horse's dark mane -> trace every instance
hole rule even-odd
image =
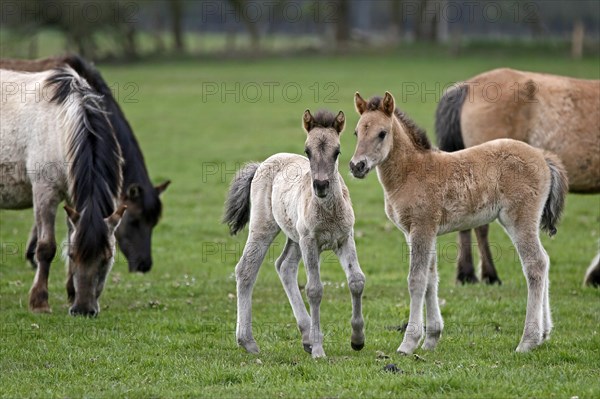
[[[67,157],[69,173],[69,190],[72,204],[81,215],[78,224],[81,228],[77,229],[73,244],[78,261],[85,262],[101,256],[103,251],[110,250],[107,226],[104,219],[114,213],[114,206],[119,197],[122,180],[122,160],[120,148],[104,107],[102,95],[93,90],[72,68],[64,66],[54,69],[51,75],[46,79],[46,84],[54,89],[51,101],[66,107],[77,107],[76,120],[68,122],[72,124],[67,140]]]
[[[394,111],[394,114],[405,128],[406,131],[417,149],[423,151],[431,150],[433,148],[431,143],[426,134],[426,131],[420,127],[402,111],[397,106]],[[367,110],[371,111],[382,110],[383,105],[382,104],[383,100],[382,97],[374,96],[367,102]]]
[[[151,182],[147,171],[143,155],[132,129],[118,103],[114,98],[111,90],[99,72],[93,65],[76,55],[67,55],[60,58],[60,62],[70,66],[89,83],[91,87],[104,96],[104,103],[121,149],[124,160],[123,171],[123,187],[125,191],[132,184],[138,184],[142,189],[143,213],[145,218],[152,223],[156,223],[160,217],[162,210],[162,205],[158,195]]]
[[[334,127],[335,120],[336,116],[331,112],[327,110],[318,110],[313,117],[313,127],[332,128]]]

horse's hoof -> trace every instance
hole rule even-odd
[[[324,348],[313,348],[312,353],[312,355],[311,353],[313,359],[324,358],[326,357],[325,353],[323,349]]]
[[[47,304],[43,305],[34,307],[33,306],[30,308],[33,313],[38,313],[40,314],[44,313],[48,314],[52,313],[52,311],[51,307]]]
[[[487,285],[491,285],[498,284],[499,286],[502,285],[502,281],[496,276],[482,276],[482,281],[486,283]]]
[[[407,356],[412,355],[412,354],[414,351],[414,349],[408,348],[410,347],[406,344],[401,344],[399,348],[397,349],[397,353],[401,355]]]
[[[473,274],[465,274],[459,273],[457,276],[457,282],[461,283],[462,285],[469,284],[475,284],[479,282],[478,278]]]
[[[312,346],[309,344],[303,344],[303,347],[306,352],[310,354],[312,354]]]
[[[351,346],[353,350],[358,351],[362,350],[364,347],[364,342],[360,343],[356,344],[358,343],[351,342]]]

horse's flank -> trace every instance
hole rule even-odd
[[[468,89],[468,93],[464,100],[460,117],[464,146],[469,147],[498,138],[511,138],[525,142],[535,147],[545,149],[558,155],[564,164],[569,176],[570,191],[583,193],[600,192],[600,100],[600,80],[585,80],[547,74],[525,72],[504,68],[490,71],[477,76],[464,83]]]

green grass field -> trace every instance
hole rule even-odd
[[[68,317],[63,261],[56,259],[50,279],[50,300],[54,314],[34,315],[27,310],[28,292],[34,273],[24,260],[24,248],[33,218],[31,211],[1,211],[0,324],[0,397],[260,397],[524,397],[591,398],[600,396],[600,290],[581,287],[584,272],[597,250],[600,231],[600,197],[570,195],[562,224],[555,238],[542,237],[551,259],[551,303],[555,325],[551,340],[530,354],[515,354],[525,318],[526,286],[520,265],[507,236],[498,225],[492,226],[490,239],[503,286],[455,286],[456,234],[440,237],[438,244],[442,313],[447,327],[435,352],[416,351],[419,357],[404,357],[394,354],[403,336],[396,329],[408,319],[407,251],[402,234],[388,222],[384,213],[382,191],[374,175],[361,182],[350,178],[347,165],[355,146],[353,130],[358,117],[353,110],[353,93],[358,89],[364,97],[391,90],[401,107],[433,137],[433,113],[443,85],[495,67],[504,66],[596,79],[600,77],[599,59],[575,61],[553,57],[504,56],[449,58],[442,54],[424,54],[417,57],[399,56],[270,59],[251,61],[184,61],[124,66],[99,65],[106,79],[111,82],[142,147],[153,181],[174,181],[163,197],[165,212],[153,238],[154,269],[147,275],[130,274],[120,254],[101,298],[102,311],[97,319]],[[234,268],[245,241],[245,234],[231,238],[220,221],[227,186],[236,169],[247,160],[261,160],[276,152],[303,153],[302,111],[324,107],[345,112],[348,120],[339,163],[355,205],[358,258],[367,277],[364,299],[367,344],[360,353],[350,349],[350,298],[343,273],[332,254],[322,255],[322,277],[326,288],[321,309],[326,359],[314,361],[303,350],[293,315],[273,265],[283,246],[283,236],[278,238],[262,267],[254,293],[255,336],[262,351],[259,356],[250,355],[237,348],[234,335],[236,313]],[[392,362],[403,372],[393,374],[382,370]],[[64,237],[64,224],[58,223],[59,237]],[[307,280],[301,268],[300,284]]]

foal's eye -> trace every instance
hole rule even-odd
[[[304,151],[308,158],[310,159],[311,155],[311,151],[307,148],[306,147],[305,151]]]
[[[383,139],[382,140],[386,137],[387,133],[387,131],[383,130],[381,131],[380,131],[378,135],[379,139]]]
[[[354,133],[355,136],[357,136],[357,130],[355,130]]]
[[[334,154],[334,159],[337,159],[338,157],[341,153],[341,152],[339,149],[335,151]]]

